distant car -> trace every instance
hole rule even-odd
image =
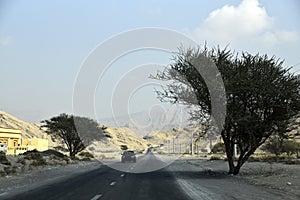
[[[121,161],[122,163],[127,162],[136,162],[136,157],[134,151],[124,151],[122,155]]]

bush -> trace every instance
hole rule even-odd
[[[210,160],[223,160],[223,157],[220,155],[214,155],[210,157]]]
[[[65,148],[60,146],[56,146],[57,147],[53,147],[55,148],[53,149],[57,151],[68,152],[68,149]]]
[[[269,140],[262,148],[262,150],[277,155],[277,156],[281,154],[285,153],[289,156],[294,155],[292,154],[297,154],[297,158],[298,157],[300,150],[300,144],[297,142],[293,140],[285,140],[281,142],[282,141],[276,140]]]
[[[285,155],[263,155],[261,156],[250,156],[248,160],[248,162],[270,162],[268,163],[277,162],[284,162],[290,159],[291,158]]]
[[[85,157],[80,160],[82,161],[91,161],[91,158],[87,157]]]
[[[11,164],[7,158],[5,153],[1,151],[0,154],[0,163],[6,165],[11,165]]]
[[[94,158],[94,155],[88,152],[82,152],[78,154],[80,155],[79,156],[87,158]]]
[[[34,161],[30,164],[33,166],[37,166],[46,165],[47,163],[41,154],[41,153],[36,150],[31,150],[33,151],[28,151],[23,154],[24,155],[25,155],[24,159],[31,160],[32,160]]]
[[[42,152],[39,152],[44,156],[55,156],[55,157],[63,159],[67,157],[67,156],[55,150],[49,149],[50,150],[46,150]]]
[[[287,140],[283,142],[282,151],[288,155],[289,156],[294,155],[292,154],[297,154],[297,158],[298,157],[300,150],[300,143],[297,142],[293,140]]]
[[[128,149],[127,145],[120,145],[121,150],[127,150]]]
[[[211,151],[214,153],[225,153],[226,149],[225,151],[225,144],[220,142],[218,143],[216,143],[213,147]]]

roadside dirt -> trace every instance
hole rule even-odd
[[[232,177],[248,183],[252,185],[273,190],[280,193],[286,194],[291,197],[296,199],[300,199],[300,165],[291,165],[279,163],[253,162],[247,162],[241,169],[240,174]],[[201,170],[212,176],[218,176],[222,175],[227,176],[228,166],[226,161],[220,160],[213,160],[185,159],[184,162]]]

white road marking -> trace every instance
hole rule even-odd
[[[102,196],[102,194],[99,194],[95,196],[90,200],[97,200],[101,198]]]
[[[110,183],[110,186],[113,186],[118,182],[114,181]]]
[[[48,179],[48,180],[52,180],[59,179],[66,176],[67,175],[63,175],[56,177]]]
[[[0,196],[3,196],[9,193],[7,192],[2,192],[4,193],[0,193]]]

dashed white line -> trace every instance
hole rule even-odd
[[[116,181],[114,181],[110,183],[110,186],[114,186],[116,183]]]
[[[97,200],[101,198],[102,196],[102,194],[99,194],[95,196],[90,200]]]
[[[3,196],[9,193],[7,192],[2,192],[4,193],[0,193],[0,196]]]

